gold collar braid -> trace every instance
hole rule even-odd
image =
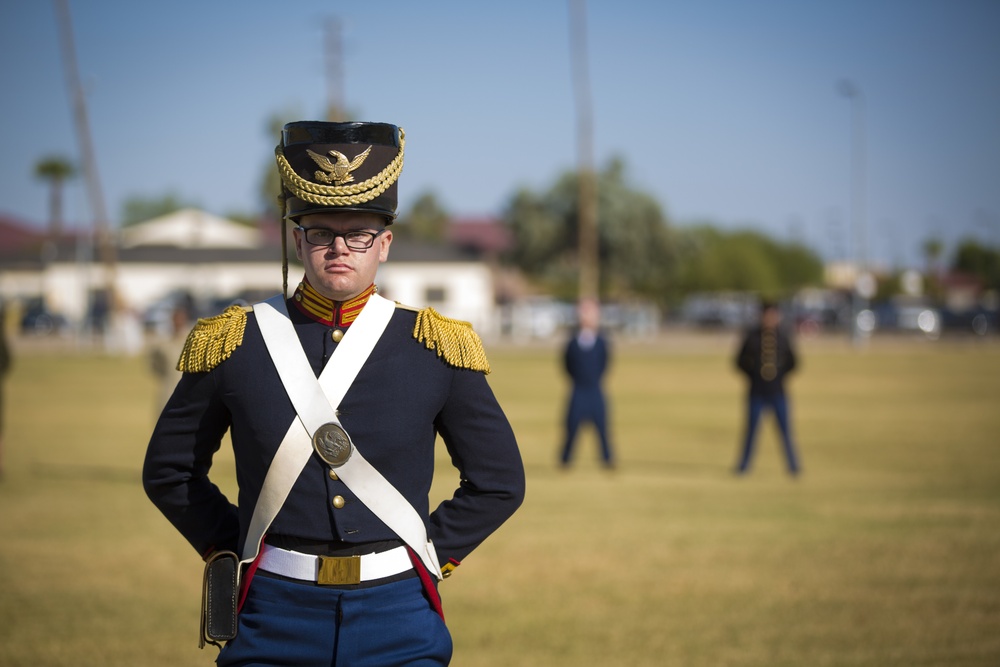
[[[398,178],[402,169],[404,157],[405,135],[403,129],[399,128],[400,143],[398,153],[385,169],[374,176],[360,183],[342,186],[322,185],[309,181],[295,173],[283,153],[283,147],[280,143],[275,150],[277,165],[284,186],[298,199],[314,204],[326,206],[341,206],[356,205],[372,201],[386,191]]]

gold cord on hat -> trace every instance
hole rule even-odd
[[[405,135],[403,129],[399,127],[400,144],[398,154],[381,172],[362,182],[351,185],[323,185],[311,182],[297,175],[283,154],[283,147],[280,143],[275,150],[277,165],[283,183],[293,196],[309,203],[326,206],[343,206],[363,204],[373,200],[385,192],[398,178],[402,169],[404,157]]]

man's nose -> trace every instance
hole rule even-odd
[[[350,250],[346,244],[345,237],[341,235],[335,236],[334,242],[327,249],[337,255],[349,254]]]

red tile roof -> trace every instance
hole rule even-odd
[[[45,239],[45,234],[27,223],[0,212],[0,253],[9,254],[38,244]]]
[[[449,224],[448,235],[449,241],[461,247],[485,253],[500,253],[510,248],[512,244],[512,238],[510,232],[499,219],[491,218],[464,218],[454,220]]]

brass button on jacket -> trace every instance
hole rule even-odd
[[[335,481],[339,480],[339,478],[336,473],[334,469],[331,468],[328,473],[331,480]]]
[[[340,509],[345,506],[345,500],[342,496],[338,495],[333,498],[332,503],[335,508]]]

